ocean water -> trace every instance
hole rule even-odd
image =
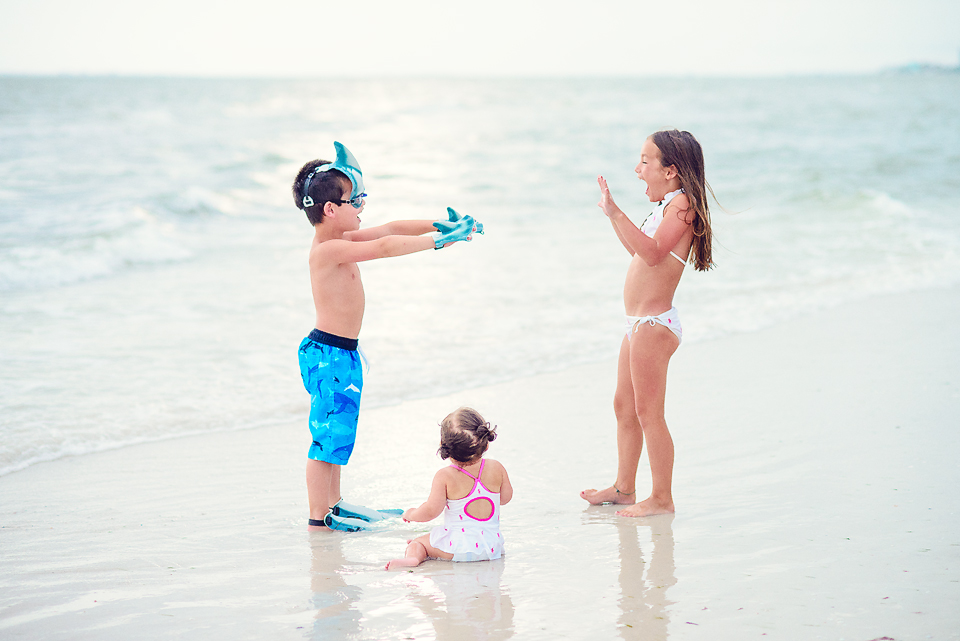
[[[633,171],[643,139],[658,128],[675,127],[692,131],[705,147],[707,177],[724,208],[713,205],[717,269],[704,274],[688,268],[676,296],[688,344],[765,327],[810,312],[876,294],[948,287],[960,280],[960,74],[888,75],[855,77],[759,79],[345,80],[236,80],[0,77],[0,475],[43,461],[182,435],[305,420],[309,401],[298,377],[296,347],[314,323],[306,262],[312,229],[292,201],[288,185],[304,161],[333,155],[332,140],[344,142],[360,160],[368,193],[364,226],[401,218],[439,218],[449,205],[482,221],[487,233],[469,244],[361,265],[368,307],[360,340],[372,363],[363,395],[365,407],[381,406],[613,357],[620,343],[623,278],[628,258],[599,209],[596,175],[606,175],[619,205],[637,221],[653,209]]]

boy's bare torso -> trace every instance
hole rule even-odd
[[[361,328],[365,305],[365,295],[358,265],[354,262],[342,263],[331,260],[328,243],[339,243],[350,242],[345,240],[328,240],[322,243],[315,239],[312,246],[309,260],[311,284],[316,311],[316,329],[347,338],[357,338]]]

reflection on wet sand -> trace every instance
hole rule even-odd
[[[621,609],[618,626],[624,639],[651,641],[667,640],[669,623],[668,606],[673,604],[667,598],[667,590],[676,583],[672,526],[674,514],[636,519],[617,518],[620,544],[620,573],[619,578],[621,593],[619,604]],[[639,535],[649,532],[652,545],[645,542],[649,550],[649,562],[645,562]]]
[[[397,578],[406,585],[408,594],[406,599],[418,609],[432,625],[437,641],[482,639],[494,641],[502,641],[512,637],[514,609],[509,595],[501,587],[504,559],[469,563],[431,562],[421,567],[426,571],[403,574]]]
[[[313,639],[327,639],[350,638],[359,631],[361,614],[355,606],[362,595],[362,589],[358,586],[348,585],[344,579],[344,569],[347,563],[342,550],[342,535],[319,532],[310,536],[310,542],[312,555],[311,570],[311,585],[313,605],[316,609]]]
[[[514,607],[509,595],[501,586],[504,560],[464,563],[428,561],[414,571],[384,572],[381,565],[369,566],[362,562],[348,560],[343,551],[344,535],[319,532],[309,536],[312,554],[311,573],[312,604],[315,610],[312,639],[328,641],[333,639],[432,638],[443,641],[480,639],[502,641],[513,637]]]

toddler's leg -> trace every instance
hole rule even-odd
[[[428,558],[433,558],[447,560],[452,560],[453,555],[436,549],[429,544],[429,533],[409,541],[403,558],[390,560],[384,568],[388,570],[404,567],[416,567]]]
[[[429,546],[429,535],[425,535],[409,541],[403,558],[391,560],[385,566],[385,570],[396,569],[402,567],[415,567],[422,563],[428,556],[426,546]]]

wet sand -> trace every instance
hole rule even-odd
[[[496,562],[465,564],[430,561],[412,571],[384,572],[383,563],[401,554],[406,540],[431,526],[391,520],[366,533],[307,533],[303,463],[308,442],[305,423],[198,436],[43,463],[0,479],[0,637],[6,639],[510,639],[727,639],[960,639],[960,429],[960,292],[957,288],[874,298],[803,317],[759,332],[682,346],[671,364],[666,415],[676,442],[675,516],[628,519],[615,516],[613,506],[590,507],[577,496],[583,488],[605,486],[614,479],[613,360],[500,384],[363,412],[357,450],[343,477],[347,500],[376,507],[411,507],[423,501],[440,460],[435,456],[439,419],[461,404],[472,405],[499,426],[500,436],[489,452],[510,471],[517,495],[501,514],[507,554]],[[639,492],[650,489],[646,459],[642,459]]]

